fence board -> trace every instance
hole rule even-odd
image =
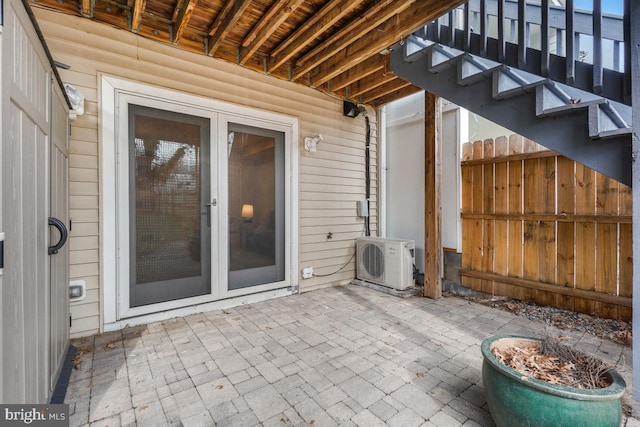
[[[557,283],[556,278],[556,258],[557,254],[556,245],[556,223],[550,222],[538,222],[538,229],[539,248],[538,259],[538,280],[545,283]],[[536,302],[546,305],[553,305],[555,302],[555,295],[545,291],[535,291],[534,297]]]
[[[632,297],[633,292],[633,269],[632,230],[632,224],[620,224],[619,259],[619,296]],[[623,307],[619,307],[619,317],[626,320],[631,319],[632,314],[630,308]]]
[[[613,294],[618,294],[617,283],[617,266],[618,224],[600,223],[596,225],[597,246],[596,251],[597,255],[596,270],[596,277],[595,290],[602,293]],[[616,306],[610,304],[600,303],[595,303],[596,316],[616,318],[618,313]]]
[[[508,139],[504,137],[466,144],[463,148],[462,181],[463,189],[462,211],[463,233],[462,284],[477,290],[613,318],[630,319],[631,311],[628,302],[632,295],[632,255],[631,192],[629,188],[584,166],[544,149],[534,142],[512,134]]]
[[[540,163],[539,159],[530,159],[524,161],[524,167],[523,165],[524,175],[523,187],[524,189],[524,204],[523,208],[525,214],[538,213],[543,213],[544,207],[544,199],[541,188],[542,179]]]
[[[575,258],[574,254],[575,246],[575,223],[571,222],[569,223],[557,223],[557,230],[557,284],[565,287],[574,288],[575,282],[575,277],[574,264]],[[575,305],[573,297],[560,294],[556,296],[556,306],[560,308],[575,310]]]
[[[482,256],[483,242],[483,220],[472,220],[468,231],[470,232],[470,267],[474,270],[482,270],[483,264]],[[484,283],[482,280],[476,279],[470,279],[468,284],[471,289],[482,291]]]
[[[484,230],[483,231],[482,256],[482,271],[493,273],[494,271],[494,254],[495,256],[494,247],[494,224],[495,220],[484,220],[483,223]],[[494,295],[494,281],[482,281],[482,292],[492,295]]]
[[[473,185],[473,179],[472,168],[469,166],[462,166],[461,171],[462,195],[461,208],[463,212],[472,212],[473,201],[472,197]]]
[[[557,157],[557,214],[575,214],[575,162],[572,161],[564,157]]]
[[[483,213],[483,166],[479,165],[475,166],[471,166],[471,170],[473,186],[472,189],[472,212],[477,213]]]
[[[493,268],[495,273],[505,276],[508,275],[508,220],[500,219],[494,220],[494,243],[493,247],[494,255],[494,262]],[[509,174],[508,169],[509,165],[507,162],[495,163],[494,172],[494,209],[496,213],[509,214],[508,196],[509,186]],[[502,137],[497,139],[494,149],[496,156],[503,156],[507,154],[508,148],[508,142],[506,138]],[[499,282],[494,282],[494,293],[498,295],[506,295],[511,287]]]
[[[619,183],[616,181],[599,173],[596,173],[596,213],[600,215],[618,215],[618,199]]]
[[[632,193],[631,188],[620,184],[619,193],[619,215],[624,216],[632,216]]]
[[[539,163],[543,176],[543,184],[541,187],[541,197],[543,201],[543,213],[552,214],[556,214],[556,157],[539,159]]]
[[[576,179],[575,192],[576,214],[595,214],[595,171],[579,163],[575,163],[575,171]]]

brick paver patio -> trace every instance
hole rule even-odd
[[[81,349],[93,349],[83,355],[79,369],[73,371],[66,398],[71,414],[71,426],[234,426],[400,426],[493,426],[482,388],[480,343],[486,337],[496,334],[539,334],[547,325],[455,297],[447,297],[437,301],[419,297],[403,299],[351,284],[255,304],[168,320],[78,340],[73,343]],[[631,348],[577,333],[564,334],[579,343],[578,347],[615,365],[630,385]],[[624,421],[627,426],[640,426],[635,419]]]

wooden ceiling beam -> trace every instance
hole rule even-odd
[[[374,54],[374,55],[331,80],[331,86],[334,91],[337,91],[346,87],[356,82],[357,81],[381,70],[390,70],[390,55],[384,55]]]
[[[258,32],[260,32],[264,26],[266,26],[271,19],[279,12],[286,0],[276,0],[266,12],[262,16],[247,35],[246,35],[241,44],[242,47],[247,47],[256,37]]]
[[[328,3],[297,29],[292,35],[288,37],[273,50],[270,54],[271,58],[270,69],[277,69],[311,43],[321,34],[328,30],[338,21],[350,13],[359,5],[359,1],[349,0],[333,0]]]
[[[93,18],[94,4],[94,0],[81,0],[81,12],[82,16],[89,18]]]
[[[142,20],[142,15],[146,7],[146,0],[134,0],[133,6],[131,14],[131,31],[137,33],[140,31],[141,24]]]
[[[312,70],[317,66],[353,43],[361,37],[367,34],[377,31],[377,27],[381,25],[400,10],[404,10],[416,0],[399,2],[391,0],[383,0],[341,29],[335,33],[328,39],[300,58],[296,59],[294,72],[291,79],[296,80]]]
[[[261,19],[243,41],[240,51],[239,63],[243,64],[258,50],[289,16],[296,9],[302,4],[304,0],[289,0],[285,2],[282,0],[278,0]]]
[[[375,100],[389,94],[400,90],[408,86],[411,86],[412,84],[404,80],[396,78],[394,80],[383,85],[371,91],[363,93],[361,98],[361,102],[365,104],[371,104]]]
[[[226,36],[233,28],[251,2],[251,0],[227,0],[223,8],[214,21],[209,30],[209,34],[207,46],[207,54],[212,55],[221,44]]]
[[[457,0],[453,4],[448,0],[433,0],[431,1],[419,1],[410,5],[407,9],[385,22],[382,31],[371,31],[361,36],[353,43],[339,52],[335,53],[328,59],[315,68],[311,78],[311,86],[317,86],[324,83],[351,68],[356,64],[363,61],[374,54],[386,49],[395,43],[407,37],[418,28],[433,20],[464,2],[464,0]]]
[[[355,99],[357,96],[366,92],[372,91],[377,88],[398,78],[391,72],[386,73],[382,72],[377,72],[361,79],[354,83],[350,85],[348,90],[349,96]]]
[[[197,4],[198,0],[184,0],[179,2],[174,11],[173,24],[173,35],[172,40],[174,44],[178,44],[195,8]]]
[[[378,98],[372,101],[371,105],[377,108],[381,106],[405,97],[424,90],[416,86],[412,85],[403,88],[399,90]]]

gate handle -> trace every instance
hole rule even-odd
[[[67,240],[68,234],[67,230],[63,222],[58,219],[54,217],[50,217],[48,221],[49,226],[53,226],[57,228],[60,233],[60,238],[57,244],[53,245],[48,248],[48,254],[50,255],[57,254],[59,250],[63,247]]]

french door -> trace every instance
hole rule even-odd
[[[228,122],[227,142],[228,146],[228,221],[229,239],[228,291],[284,280],[285,205],[284,200],[285,179],[284,168],[284,133],[274,130]]]
[[[297,221],[291,219],[293,187],[290,174],[295,120],[253,110],[248,112],[268,117],[259,119],[249,116],[243,108],[226,105],[227,111],[216,110],[189,96],[157,96],[164,91],[155,88],[153,95],[132,91],[113,92],[114,118],[114,151],[104,150],[106,183],[111,172],[114,177],[113,208],[109,208],[111,193],[105,190],[105,254],[115,253],[105,260],[105,266],[114,265],[115,283],[113,302],[117,302],[116,310],[106,313],[107,322],[126,318],[291,287],[291,235]],[[108,228],[111,223],[115,229],[115,238],[111,239]],[[109,136],[108,129],[103,135],[106,141]]]
[[[132,104],[128,105],[129,142],[129,167],[130,299],[132,307],[209,294],[211,290],[210,148],[210,119]]]

